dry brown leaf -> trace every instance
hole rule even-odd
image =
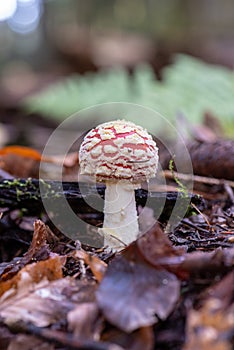
[[[224,267],[231,268],[234,264],[234,248],[222,249],[217,249],[211,252],[201,252],[197,251],[187,254],[183,247],[174,247],[166,234],[157,226],[155,226],[144,235],[137,240],[136,243],[140,253],[147,262],[156,267],[160,267],[174,273],[181,279],[188,279],[190,275],[195,273],[208,272],[216,274],[220,271],[224,271]]]
[[[21,279],[18,283],[16,290],[10,290],[3,295],[0,300],[0,315],[3,319],[5,324],[10,325],[14,324],[19,321],[24,322],[30,322],[39,327],[45,327],[66,318],[67,312],[71,310],[74,306],[73,302],[69,300],[66,295],[63,294],[63,290],[70,287],[73,281],[69,278],[62,278],[51,282],[44,278],[38,283],[34,283],[28,272],[23,272]]]
[[[81,303],[68,313],[67,317],[69,329],[74,333],[74,336],[80,339],[91,340],[99,340],[100,334],[100,322],[97,322],[98,318],[99,310],[95,302],[88,302],[86,303]]]
[[[169,262],[171,257],[180,257],[185,253],[184,248],[176,249],[172,244],[168,237],[162,230],[158,224],[156,224],[145,234],[139,238],[136,242],[138,248],[140,253],[141,253],[145,260],[154,266],[160,266],[168,260]]]
[[[48,243],[56,242],[57,238],[51,231],[48,226],[47,226],[40,220],[36,220],[34,224],[34,232],[32,241],[30,246],[27,252],[22,258],[18,258],[8,263],[4,263],[0,264],[0,272],[1,282],[10,279],[26,265],[32,261],[39,260],[44,260],[48,258],[50,254],[49,246]],[[0,295],[2,294],[0,287]]]
[[[49,163],[55,166],[63,166],[64,174],[66,177],[77,179],[78,168],[79,162],[78,156],[78,152],[72,152],[67,154],[65,159],[63,155],[59,156],[42,156],[40,152],[32,148],[16,145],[12,145],[0,149],[0,168],[8,173],[17,177],[26,178],[30,177],[37,178],[39,177],[39,169],[40,165],[43,165],[43,169],[47,169]]]
[[[165,270],[159,270],[150,265],[144,260],[140,256],[135,244],[131,244],[123,254],[115,257],[109,265],[106,273],[96,293],[98,304],[103,312],[107,320],[125,332],[130,332],[138,328],[148,326],[157,322],[157,317],[161,319],[166,319],[169,314],[173,309],[178,299],[179,295],[180,284],[177,278],[172,274]]]
[[[17,335],[10,343],[7,349],[8,350],[33,350],[31,349],[38,350],[54,350],[54,345],[48,343],[40,339],[30,335],[25,335],[21,334],[23,335]]]
[[[24,286],[33,284],[38,283],[45,278],[49,281],[55,280],[61,278],[62,278],[62,267],[65,262],[65,258],[57,255],[53,254],[50,258],[44,261],[40,261],[36,263],[29,264],[23,268],[14,276],[10,279],[0,282],[0,296],[4,296],[5,292],[9,291],[8,295],[13,295],[18,293],[18,291],[21,287],[23,281]]]
[[[39,173],[39,169],[40,163],[36,160],[32,158],[24,157],[14,154],[10,153],[0,159],[0,165],[1,169],[2,169],[15,177],[26,178],[30,177],[37,178],[38,178]]]
[[[154,327],[151,326],[147,327],[143,327],[131,333],[127,333],[120,330],[121,329],[113,328],[109,329],[104,333],[103,338],[106,341],[120,345],[125,349],[138,350],[153,350],[154,348],[154,335],[153,328]]]
[[[172,311],[179,296],[180,283],[175,275],[163,269],[162,260],[168,268],[168,259],[180,257],[184,251],[175,249],[168,238],[157,224],[154,227],[114,258],[107,268],[107,272],[102,281],[97,291],[97,297],[98,303],[106,318],[117,327],[126,332],[130,332],[138,328],[152,325],[157,322],[157,319],[166,319],[170,312]]]
[[[217,275],[217,273],[221,272],[234,266],[234,248],[229,248],[219,249],[219,248],[211,252],[203,252],[197,251],[178,257],[172,257],[163,265],[163,261],[161,260],[163,266],[167,267],[172,271],[178,275],[187,276],[187,277],[193,274],[202,273],[208,273],[212,274]]]
[[[14,145],[12,146],[8,146],[0,149],[0,167],[5,171],[15,176],[24,178],[29,177],[38,177],[40,161],[41,161],[41,154],[37,150],[27,147]]]
[[[234,323],[234,305],[233,301],[234,289],[234,272],[231,272],[217,284],[209,288],[206,292],[206,298],[203,302],[202,306],[198,309],[193,309],[189,311],[187,319],[186,343],[183,349],[186,350],[232,350],[233,346],[232,341],[233,341]]]
[[[94,295],[95,291],[95,283],[91,281],[76,280],[69,277],[61,278],[51,282],[44,278],[38,283],[34,283],[28,273],[24,272],[21,279],[18,283],[16,292],[11,294],[11,289],[0,298],[0,317],[7,326],[12,327],[18,323],[24,325],[30,324],[34,327],[46,327],[56,323],[56,324],[63,323],[67,318],[67,314],[79,304],[82,309],[82,303],[94,303],[95,299]],[[89,319],[91,323],[91,318],[86,317],[86,327],[92,329],[92,325],[89,325]]]
[[[97,281],[100,282],[102,279],[106,271],[107,266],[108,265],[96,256],[92,255],[91,255],[86,252],[82,250],[77,250],[74,255],[77,258],[84,260],[84,261],[90,268]]]
[[[228,338],[228,330],[230,330],[230,334],[229,338],[234,329],[234,305],[224,312],[224,311],[220,309],[220,301],[212,297],[204,306],[201,311],[191,310],[188,316],[187,321],[187,339],[186,344],[183,349],[186,350],[232,350],[233,348],[231,342]]]
[[[49,228],[49,227],[44,224],[41,220],[36,220],[34,223],[34,232],[32,241],[28,250],[26,254],[24,255],[30,258],[37,259],[43,249],[43,248],[47,248],[48,251],[48,243],[50,243],[57,240],[57,238],[52,232]]]

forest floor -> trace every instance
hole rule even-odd
[[[148,194],[157,200],[158,196],[166,198],[165,207],[158,221],[151,225],[141,237],[117,254],[106,247],[96,247],[82,243],[82,239],[72,239],[62,234],[44,210],[38,182],[38,170],[41,154],[31,149],[24,150],[20,147],[0,150],[0,202],[1,210],[0,233],[0,350],[52,349],[135,350],[182,350],[232,350],[234,341],[234,205],[233,180],[234,141],[218,139],[213,142],[202,142],[188,146],[195,174],[193,190],[190,194],[187,214],[176,225],[168,226],[168,219],[176,201],[186,195],[180,185],[180,179],[187,175],[174,173],[165,168],[163,173],[167,183],[163,190],[157,187]],[[95,226],[100,226],[103,217],[88,210],[75,194],[76,189],[67,184],[77,170],[78,160],[73,152],[67,159],[63,187],[55,190],[65,193],[73,210],[85,220]],[[141,224],[147,224],[153,215],[155,202],[151,201]],[[142,193],[137,193],[136,197],[139,214],[142,206]],[[199,161],[212,158],[215,152],[216,158],[201,167]],[[48,192],[56,206],[59,196]],[[54,157],[54,165],[58,164],[61,159]],[[220,167],[226,176],[220,177]],[[77,237],[82,237],[81,231]]]

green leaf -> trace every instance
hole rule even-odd
[[[23,107],[30,112],[38,112],[61,121],[74,113],[86,108],[99,104],[111,102],[127,102],[139,104],[153,109],[161,114],[174,124],[177,113],[181,112],[193,123],[199,123],[201,120],[205,111],[209,111],[219,118],[228,134],[234,134],[234,72],[226,68],[220,66],[207,64],[195,58],[180,54],[175,56],[174,63],[163,70],[163,80],[159,81],[155,78],[154,74],[150,66],[146,65],[137,66],[132,77],[124,68],[116,68],[108,70],[102,70],[97,73],[89,73],[83,76],[78,75],[74,75],[59,83],[53,84],[41,92],[29,97],[23,101]],[[160,124],[159,120],[154,122],[156,127]]]

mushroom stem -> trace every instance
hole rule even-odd
[[[138,218],[137,214],[135,198],[135,194],[134,190],[141,186],[138,184],[127,183],[126,181],[111,182],[107,181],[106,184],[105,196],[104,215],[104,221],[102,231],[104,235],[104,244],[110,246],[114,250],[120,250],[133,241],[137,239],[139,232]]]

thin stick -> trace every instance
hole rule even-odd
[[[224,187],[230,198],[233,204],[234,204],[234,194],[232,189],[230,185],[226,183],[225,182]]]
[[[175,176],[182,180],[187,181],[192,181],[200,183],[208,184],[213,185],[224,185],[226,184],[233,188],[234,188],[234,181],[227,180],[223,179],[212,178],[208,177],[195,175],[191,174],[185,174],[176,172],[175,171],[173,175],[170,170],[164,170],[162,173],[162,175],[169,179],[174,179]]]
[[[210,230],[210,226],[211,226],[208,219],[206,215],[199,210],[199,209],[195,204],[191,203],[191,205],[203,218],[206,222]]]

